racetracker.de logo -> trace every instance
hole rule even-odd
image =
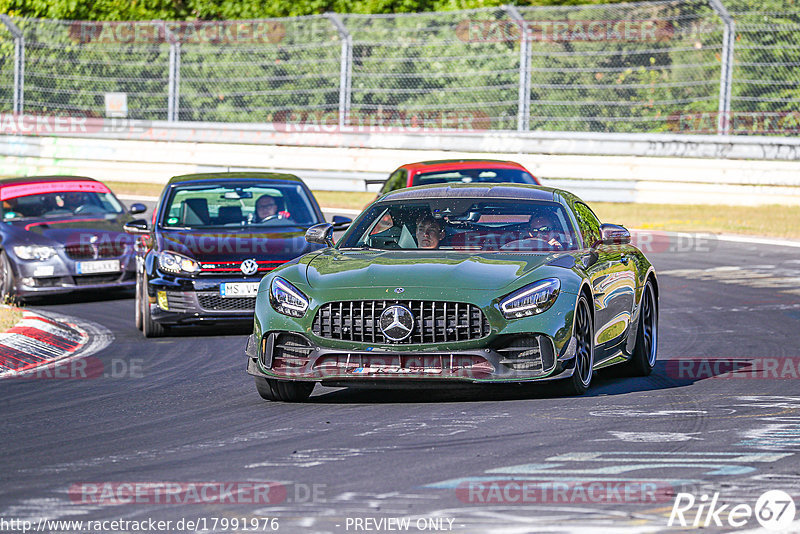
[[[669,40],[674,34],[673,24],[667,20],[527,20],[523,21],[485,19],[481,20],[461,20],[455,30],[457,37],[463,42],[521,42],[527,30],[527,40],[535,42],[606,42],[633,41],[656,42]]]
[[[144,378],[144,360],[140,358],[125,359],[115,358],[105,362],[99,358],[92,356],[77,358],[54,364],[41,364],[21,359],[19,354],[16,358],[0,350],[0,367],[14,379],[25,380],[75,380],[108,378],[115,379],[135,379]]]
[[[226,45],[240,43],[275,44],[280,43],[286,37],[286,27],[279,21],[256,20],[252,21],[200,21],[156,22],[89,22],[83,21],[71,23],[69,33],[71,40],[77,44],[132,44],[136,43],[149,44],[175,43],[184,44],[215,44]]]
[[[744,379],[773,380],[800,379],[800,357],[778,357],[756,356],[754,357],[728,358],[679,358],[666,360],[666,371],[668,376],[673,379],[684,380],[724,379],[740,380]]]
[[[275,504],[285,502],[287,495],[287,488],[281,483],[269,481],[265,482],[232,482],[84,482],[71,485],[68,492],[71,502],[75,504],[113,505],[136,504]]]
[[[29,135],[33,136],[70,135],[98,133],[140,133],[146,131],[150,126],[150,122],[135,119],[117,118],[105,119],[93,113],[76,111],[70,114],[48,115],[29,113],[14,114],[10,113],[0,114],[0,132],[4,135]]]
[[[667,118],[667,126],[670,131],[678,133],[703,134],[717,134],[720,123],[732,134],[765,134],[796,135],[800,134],[800,112],[796,111],[789,112],[729,112],[721,115],[717,112],[698,112],[670,114]]]
[[[494,481],[467,481],[460,483],[456,489],[456,496],[460,501],[471,504],[529,504],[536,503],[559,504],[603,503],[607,504],[618,503],[655,503],[671,501],[675,494],[673,486],[668,484],[649,481],[580,480],[570,481],[528,480],[498,480]]]
[[[479,132],[491,129],[492,119],[484,110],[433,110],[408,112],[398,110],[366,112],[351,111],[341,121],[339,111],[299,111],[285,110],[276,112],[273,118],[273,125],[276,131],[294,133],[418,133],[442,131]]]

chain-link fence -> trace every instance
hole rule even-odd
[[[749,0],[660,0],[602,5],[494,8],[404,15],[329,15],[267,20],[211,22],[72,22],[4,17],[0,31],[0,111],[37,114],[117,115],[149,120],[271,123],[291,131],[370,131],[483,130],[796,134],[800,120],[800,12],[768,11]]]

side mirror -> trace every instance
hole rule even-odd
[[[352,222],[352,219],[339,215],[335,215],[332,219],[333,226],[335,230],[343,230],[349,227]]]
[[[602,224],[600,227],[601,236],[600,240],[601,244],[610,245],[623,245],[631,243],[631,236],[629,231],[622,226],[611,224]]]
[[[311,227],[306,231],[305,238],[306,241],[313,244],[319,244],[331,247],[334,245],[332,237],[334,226],[332,223],[321,223]]]
[[[149,229],[148,222],[143,219],[137,219],[127,223],[123,226],[123,230],[127,233],[134,235],[145,235],[149,234]]]
[[[138,214],[146,212],[147,208],[144,204],[139,203],[135,203],[130,206],[129,211],[130,214]]]

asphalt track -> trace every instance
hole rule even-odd
[[[667,525],[676,491],[692,492],[698,499],[719,492],[719,504],[733,505],[743,503],[752,507],[766,490],[781,489],[791,494],[800,508],[800,370],[800,248],[671,239],[687,251],[659,251],[648,254],[661,275],[659,361],[650,378],[628,378],[599,373],[588,395],[562,398],[552,387],[515,390],[421,391],[354,390],[317,387],[307,404],[262,402],[245,370],[244,348],[247,331],[188,330],[163,339],[147,340],[134,328],[131,296],[109,294],[60,299],[38,307],[102,325],[114,334],[113,344],[93,356],[103,364],[103,375],[93,379],[37,379],[0,381],[0,519],[86,519],[171,520],[206,518],[206,529],[223,532],[251,530],[223,528],[220,519],[279,518],[279,532],[390,532],[397,524],[355,521],[410,517],[409,532],[418,532],[418,518],[456,533],[595,532],[673,532]],[[144,498],[136,503],[94,502],[79,483],[280,482],[287,498],[271,496],[273,502],[175,504]],[[523,497],[509,481],[517,479],[572,488],[558,495],[545,490]],[[505,489],[505,493],[462,492],[471,480]],[[727,366],[701,366],[716,358],[733,359],[743,366],[734,379]],[[711,526],[704,531],[747,531],[761,527],[753,517],[741,528]],[[635,493],[645,483],[669,489],[666,496]],[[576,490],[598,482],[617,489],[589,495]],[[800,510],[790,531],[800,531]],[[698,506],[684,514],[691,524]]]

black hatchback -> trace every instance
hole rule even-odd
[[[252,321],[259,281],[268,271],[322,246],[307,243],[303,237],[308,228],[325,220],[312,193],[299,178],[288,174],[235,172],[185,175],[172,178],[163,190],[151,221],[137,220],[127,224],[124,230],[139,237],[137,258],[136,295],[136,325],[148,337],[162,336],[172,326]],[[348,218],[336,216],[333,221],[337,228],[344,228],[351,222]]]

